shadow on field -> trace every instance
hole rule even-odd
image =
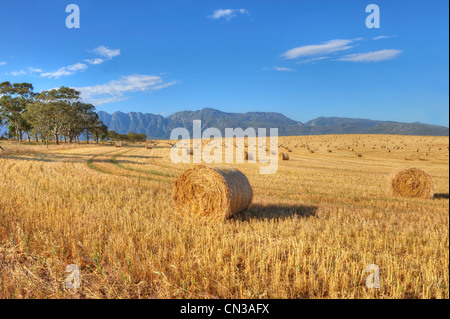
[[[315,216],[318,208],[317,206],[296,205],[284,204],[266,205],[256,204],[252,204],[247,210],[235,215],[232,219],[243,221],[254,219],[262,220],[273,219],[286,219],[296,217],[302,218]]]
[[[437,193],[439,194],[435,194],[434,197],[436,199],[449,199],[449,193]]]

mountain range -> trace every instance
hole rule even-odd
[[[332,117],[321,117],[304,123],[293,120],[280,113],[266,112],[228,113],[209,108],[205,108],[198,111],[181,111],[166,117],[149,113],[132,112],[128,113],[118,112],[111,114],[102,111],[98,112],[99,118],[109,129],[121,134],[132,132],[139,134],[145,133],[149,139],[166,139],[170,137],[170,133],[174,128],[183,127],[187,129],[192,133],[193,120],[202,120],[202,132],[205,128],[212,127],[218,128],[224,134],[224,128],[235,128],[239,127],[245,129],[249,127],[258,128],[278,128],[278,136],[301,135],[346,134],[382,134],[415,135],[449,136],[449,127],[418,123],[406,123],[352,118]]]

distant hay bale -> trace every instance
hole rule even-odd
[[[146,144],[146,149],[152,149],[152,146],[148,144]]]
[[[331,149],[327,149],[328,154],[329,153],[332,153],[332,150]]]
[[[251,203],[253,194],[252,189],[245,175],[236,169],[228,167],[208,167],[203,165],[199,165],[183,172],[175,182],[173,198],[176,210],[180,213],[185,214],[203,216],[215,219],[225,219],[248,208]]]
[[[387,182],[389,191],[392,195],[396,196],[412,198],[417,198],[430,199],[434,197],[434,183],[431,177],[424,171],[418,168],[402,168],[396,170],[389,175]]]
[[[289,160],[289,155],[286,153],[280,152],[279,155],[279,160]]]
[[[362,157],[362,154],[358,152],[355,152],[355,157]]]
[[[253,154],[249,152],[245,151],[244,152],[244,159],[247,160],[253,160],[254,158],[253,159]]]

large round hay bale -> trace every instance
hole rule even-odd
[[[280,152],[279,155],[279,160],[289,160],[289,155],[286,153]]]
[[[431,177],[424,171],[418,168],[404,168],[396,170],[390,174],[387,181],[389,190],[392,195],[396,196],[412,198],[417,198],[430,199],[434,197],[434,183]]]
[[[173,198],[176,210],[180,213],[184,214],[204,216],[215,219],[225,219],[248,208],[251,203],[253,194],[252,189],[245,175],[238,170],[230,167],[208,167],[203,165],[199,165],[183,172],[175,182]]]

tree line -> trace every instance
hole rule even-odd
[[[29,142],[33,136],[35,141],[41,141],[46,144],[53,139],[57,145],[63,138],[65,142],[71,143],[79,140],[82,134],[88,143],[91,137],[98,142],[101,139],[106,139],[108,135],[108,129],[100,120],[95,110],[95,106],[89,103],[85,103],[81,100],[80,93],[74,89],[62,86],[58,89],[54,89],[38,93],[34,91],[32,84],[28,83],[18,83],[2,82],[0,85],[0,125],[4,124],[8,125],[9,137],[21,142],[25,133]]]
[[[88,144],[91,138],[97,142],[106,140],[126,142],[146,142],[146,134],[138,134],[130,132],[126,135],[110,131],[99,118],[94,105],[83,102],[77,90],[63,86],[58,89],[54,89],[38,93],[34,91],[33,85],[29,83],[19,83],[1,82],[0,87],[0,125],[6,125],[8,129],[8,137],[17,141],[23,141],[24,133],[30,143],[32,137],[35,141],[47,144],[53,139],[57,145],[62,140],[67,143],[79,142],[81,136],[85,138]]]

